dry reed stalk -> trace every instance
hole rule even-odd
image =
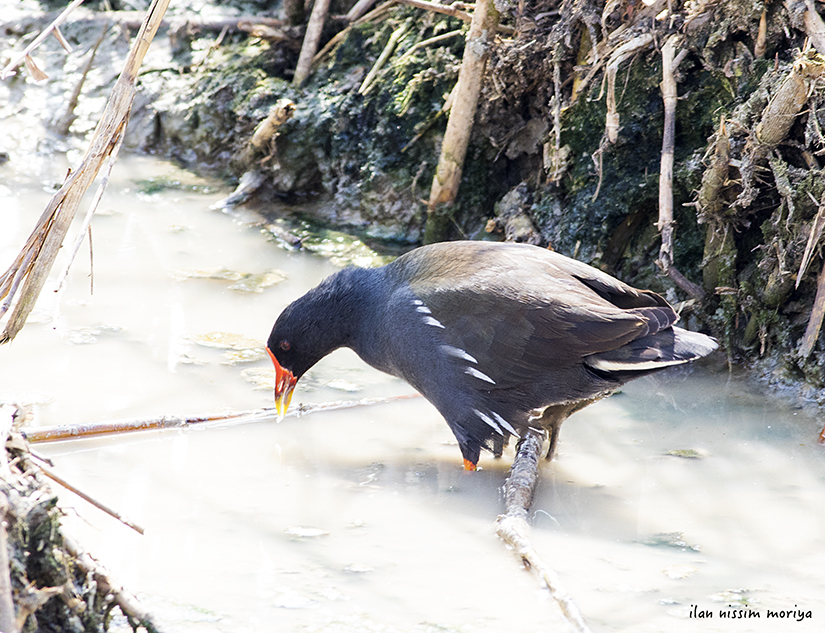
[[[253,410],[231,413],[196,416],[167,416],[109,421],[74,425],[62,425],[47,427],[31,427],[21,430],[28,442],[34,444],[105,436],[140,431],[182,428],[200,424],[224,422],[250,422],[278,416],[275,407],[267,407]],[[287,413],[285,417],[298,417],[314,413],[361,407],[382,404],[419,397],[418,393],[406,395],[350,400],[304,405]]]
[[[1,318],[18,292],[17,301],[0,336],[0,344],[10,341],[19,333],[35,304],[46,281],[83,196],[94,180],[107,159],[114,161],[125,130],[135,93],[138,72],[150,44],[159,27],[170,0],[153,0],[135,40],[84,157],[77,169],[70,173],[60,190],[52,197],[22,251],[10,268],[0,279],[0,298],[6,299],[0,308]]]
[[[293,79],[292,85],[296,87],[300,87],[309,75],[311,69],[312,61],[317,51],[330,2],[330,0],[315,0],[306,31]]]
[[[499,17],[492,0],[477,0],[470,29],[467,34],[459,77],[453,93],[453,102],[443,140],[439,159],[433,179],[428,204],[424,238],[425,244],[445,240],[450,221],[449,208],[455,200],[459,187],[485,69]]]
[[[60,42],[62,46],[66,47],[65,39],[59,33],[58,28],[69,16],[84,0],[75,0],[36,38],[20,53],[12,59],[0,73],[0,80],[7,79],[18,65],[23,62],[32,73],[35,69],[39,71],[30,56],[31,52],[35,50],[53,32]],[[42,76],[35,76],[36,80],[45,79],[46,75],[43,72]]]
[[[825,263],[823,267],[819,274],[817,282],[817,290],[808,324],[800,346],[800,358],[807,359],[810,355],[817,341],[825,314]]]
[[[664,123],[659,182],[659,216],[657,227],[661,234],[661,244],[658,264],[666,275],[669,271],[673,260],[673,237],[674,229],[672,184],[674,159],[676,107],[678,96],[677,86],[674,76],[674,62],[678,35],[671,35],[662,48],[662,69],[663,77],[661,85],[664,105]]]

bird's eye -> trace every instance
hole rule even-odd
[[[284,351],[289,351],[291,347],[290,343],[286,340],[282,340],[279,344],[280,349]]]

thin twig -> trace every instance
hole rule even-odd
[[[118,512],[92,497],[78,488],[50,469],[42,465],[37,466],[45,476],[86,501],[103,512],[111,516],[142,535],[144,534],[144,530],[141,526],[126,518]]]
[[[818,244],[825,228],[825,197],[822,204],[816,200],[810,192],[807,193],[818,207],[818,211],[812,224],[800,266],[796,277],[795,288],[798,288],[806,272],[815,248]]]
[[[69,259],[59,277],[56,285],[55,292],[58,292],[62,287],[68,275],[70,269],[84,239],[88,235],[91,250],[91,221],[97,209],[108,184],[111,173],[116,161],[117,156],[123,141],[124,136],[120,135],[116,142],[114,150],[108,160],[107,168],[96,190],[95,195],[79,230],[75,242],[71,248],[69,254]]]
[[[88,75],[93,65],[98,50],[105,38],[109,28],[109,23],[107,21],[101,30],[100,36],[92,47],[89,55],[80,73],[80,78],[77,82],[71,94],[65,111],[62,117],[54,124],[54,128],[57,133],[63,135],[68,134],[72,124],[76,118],[74,112],[77,107],[82,89]]]
[[[358,0],[348,12],[345,17],[348,22],[353,22],[357,20],[370,10],[376,0]]]
[[[442,42],[462,34],[460,29],[445,33],[420,41],[415,44],[396,60],[392,63],[395,65],[399,65],[405,62],[414,54],[423,48]]]
[[[10,61],[4,69],[0,73],[0,81],[8,78],[14,70],[20,63],[24,62],[31,52],[35,49],[61,24],[65,21],[68,17],[84,0],[74,0],[37,38],[36,38],[20,53]]]
[[[392,32],[384,48],[373,66],[363,81],[358,92],[362,95],[366,95],[372,88],[376,78],[391,56],[400,40],[406,33],[410,25],[410,20],[406,20],[399,28]]]
[[[139,431],[182,428],[207,423],[229,422],[234,423],[246,423],[277,417],[276,407],[267,407],[248,411],[197,416],[167,416],[148,418],[140,418],[75,425],[63,425],[48,427],[37,427],[22,429],[27,441],[33,444],[95,437]],[[298,417],[308,414],[382,404],[419,397],[418,393],[395,396],[303,405],[287,413],[285,417]]]
[[[311,68],[313,68],[336,46],[347,37],[353,27],[365,23],[371,22],[384,16],[392,7],[396,5],[398,0],[388,0],[352,23],[340,31],[328,41],[325,45],[312,59]]]
[[[452,5],[444,5],[424,0],[398,0],[399,3],[426,10],[443,14],[460,19],[466,22],[472,22],[472,14],[463,11]]]

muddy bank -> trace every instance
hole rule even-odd
[[[818,248],[823,225],[821,153],[825,144],[817,15],[814,3],[709,2],[651,3],[545,1],[519,10],[515,4],[499,3],[500,23],[509,30],[498,34],[488,64],[450,237],[513,239],[547,245],[683,302],[683,314],[690,325],[709,329],[723,341],[729,363],[746,363],[768,382],[813,404],[825,400],[825,361],[814,304],[823,261]],[[239,159],[254,130],[280,100],[290,99],[295,110],[255,165],[264,178],[251,203],[265,211],[272,200],[294,205],[296,215],[376,238],[413,245],[422,239],[428,193],[447,116],[442,108],[457,79],[467,25],[462,19],[402,4],[388,5],[348,27],[342,16],[352,3],[333,3],[321,43],[338,38],[319,58],[302,89],[291,85],[303,29],[288,22],[279,3],[191,3],[171,6],[168,25],[153,44],[152,57],[145,65],[127,142],[130,149],[172,157],[189,168],[235,181],[250,167]],[[672,195],[675,225],[673,266],[700,289],[694,297],[655,267],[660,241],[657,220],[664,117],[662,44],[674,35],[677,61],[672,77],[677,89]],[[68,56],[52,43],[39,55],[54,79],[34,88],[28,79],[16,78],[18,96],[47,92],[51,109],[57,112],[103,22],[95,2],[65,25],[64,34],[77,48]],[[70,134],[51,142],[72,145],[93,125],[96,100],[111,82],[136,19],[116,12],[84,91]],[[13,48],[41,28],[54,4],[28,2],[4,24],[5,42]],[[246,16],[275,27],[274,31],[232,21]],[[383,52],[388,60],[365,83]],[[134,2],[114,8],[138,9],[149,3]]]

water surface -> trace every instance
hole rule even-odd
[[[142,537],[67,492],[60,491],[66,527],[172,631],[483,632],[564,630],[547,594],[494,535],[494,521],[501,508],[500,488],[512,456],[482,459],[480,472],[464,473],[458,449],[444,421],[421,398],[293,418],[41,445],[61,475],[146,528]],[[594,631],[820,631],[825,617],[825,463],[816,439],[820,423],[799,410],[770,400],[726,372],[692,366],[628,384],[624,392],[581,411],[563,425],[557,460],[544,466],[535,506],[533,538],[539,551],[560,574]],[[63,291],[45,290],[33,319],[11,345],[0,347],[0,398],[30,404],[37,425],[73,424],[122,418],[196,414],[272,406],[272,394],[250,380],[270,370],[268,360],[226,365],[225,351],[197,343],[216,331],[263,343],[276,316],[287,303],[338,268],[326,258],[283,248],[251,220],[208,210],[227,191],[151,158],[122,158],[93,227],[94,290],[91,294],[88,249],[84,245]],[[5,165],[0,193],[0,265],[5,266],[22,243],[66,167],[57,159],[32,165]],[[340,350],[320,363],[297,387],[294,404],[413,393],[405,383],[366,368],[353,353]],[[193,273],[222,271],[250,273],[281,270],[286,280],[256,293],[234,290],[230,279],[192,278]],[[761,617],[734,621],[719,617],[732,604],[744,606]],[[811,611],[811,619],[767,619],[768,609]],[[181,183],[167,188],[146,186],[151,179]],[[711,619],[689,616],[710,611]]]

